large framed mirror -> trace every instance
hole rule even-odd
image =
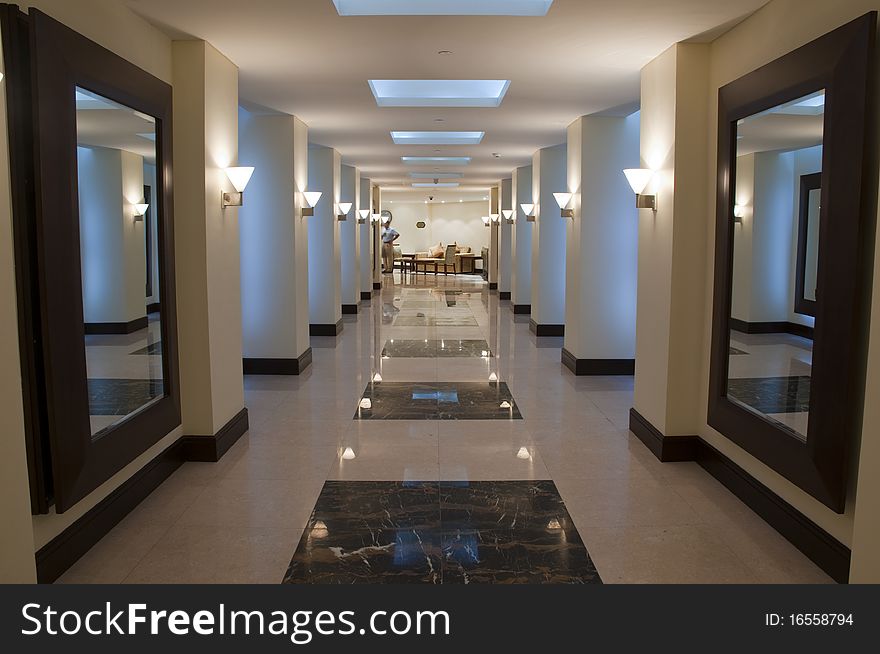
[[[26,372],[42,406],[43,423],[29,430],[29,437],[40,442],[34,449],[46,453],[49,470],[43,470],[40,509],[52,504],[59,513],[66,511],[181,424],[175,303],[172,180],[172,87],[37,10],[16,19],[30,32],[26,47],[31,69],[28,81],[23,75],[9,80],[19,96],[28,95],[33,109],[30,121],[34,189],[32,206],[16,205],[16,223],[33,222],[33,234],[21,236],[22,250],[30,248],[37,285],[30,310],[35,317],[30,346],[39,352]]]
[[[863,300],[868,271],[873,216],[869,208],[873,185],[863,174],[868,164],[864,145],[868,133],[870,74],[877,14],[871,13],[719,89],[718,183],[712,349],[708,421],[711,426],[833,510],[844,512],[851,442],[856,436],[864,385],[862,360],[867,316]]]

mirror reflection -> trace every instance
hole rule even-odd
[[[98,437],[109,428],[164,396],[160,287],[158,275],[158,225],[156,170],[156,119],[81,88],[76,88],[78,182],[82,284],[89,409],[92,437]]]
[[[814,319],[801,300],[814,300],[819,256],[819,201],[822,182],[802,193],[803,179],[820,180],[822,168],[825,92],[820,91],[739,121],[737,128],[737,147],[733,250],[733,283],[730,320],[731,325],[727,393],[729,399],[787,428],[794,437],[806,442],[809,415]],[[798,289],[804,289],[803,298],[798,295]]]

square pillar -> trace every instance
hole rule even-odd
[[[339,201],[341,184],[341,156],[335,149],[310,144],[309,151],[309,190],[323,192],[321,197],[314,209],[314,216],[308,218],[309,260],[309,300],[310,332],[312,336],[335,336],[342,332],[341,271],[340,232],[336,206]]]
[[[512,195],[515,224],[511,226],[511,248],[512,252],[511,279],[511,300],[514,314],[531,315],[532,251],[532,242],[533,224],[523,212],[521,208],[521,204],[533,204],[532,173],[532,165],[516,168],[512,178]]]
[[[541,149],[533,156],[532,173],[532,201],[535,205],[536,222],[533,223],[532,248],[531,330],[537,336],[563,336],[565,329],[566,237],[570,221],[562,216],[553,194],[567,189],[567,144]]]

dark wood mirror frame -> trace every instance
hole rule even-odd
[[[53,498],[58,514],[69,509],[181,424],[175,293],[172,181],[172,91],[171,86],[35,9],[24,15],[15,5],[0,5],[6,58],[22,65],[7,76],[14,229],[17,263],[25,269],[18,277],[21,341],[32,503],[36,512],[46,512]],[[159,286],[162,303],[161,337],[163,348],[164,396],[93,439],[90,427],[81,277],[77,166],[76,86],[87,89],[156,119],[157,207]]]
[[[851,446],[861,421],[861,404],[864,393],[864,363],[867,323],[866,290],[870,281],[877,185],[863,172],[875,169],[864,144],[872,142],[873,124],[868,122],[872,106],[873,62],[877,15],[874,11],[719,89],[719,122],[715,277],[708,414],[708,424],[809,494],[840,514],[844,511]],[[809,424],[806,445],[783,427],[744,408],[727,398],[733,259],[733,243],[737,121],[823,89],[826,93],[817,297],[812,370]]]
[[[810,193],[815,190],[821,190],[821,172],[801,176],[799,194],[798,225],[797,254],[795,276],[795,292],[794,311],[799,314],[815,317],[817,301],[806,299],[805,281],[807,258],[809,223],[809,201]]]

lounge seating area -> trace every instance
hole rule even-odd
[[[473,253],[471,247],[459,245],[455,243],[446,245],[439,243],[426,251],[406,254],[400,246],[394,246],[394,264],[396,268],[400,268],[403,272],[443,274],[477,274],[476,261],[483,260],[481,256]]]

